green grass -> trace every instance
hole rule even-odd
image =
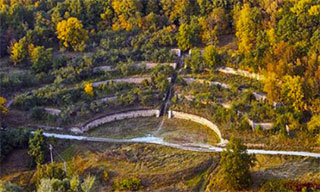
[[[176,143],[192,143],[213,144],[217,143],[219,140],[216,134],[209,128],[200,124],[189,121],[177,119],[165,119],[163,126],[160,130],[157,136],[164,138],[165,141]],[[130,119],[108,123],[105,124],[91,130],[85,135],[89,136],[122,139],[127,139],[146,136],[146,135],[155,133],[157,131],[162,120],[162,118],[150,117],[145,118],[140,118]]]

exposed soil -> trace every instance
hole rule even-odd
[[[32,159],[31,158],[27,153],[28,150],[26,149],[17,149],[13,151],[12,151],[2,163],[1,161],[0,168],[0,176],[17,172],[21,171],[25,171],[30,169],[30,163]]]

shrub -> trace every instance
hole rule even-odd
[[[31,118],[35,120],[43,120],[47,118],[47,114],[44,108],[42,107],[34,107],[31,111]]]
[[[271,180],[273,181],[269,181],[263,184],[260,189],[259,192],[263,192],[278,191],[288,191],[288,190],[285,186],[285,185],[282,181],[276,180]]]
[[[248,117],[246,116],[245,116],[240,120],[239,129],[242,130],[250,130],[251,128],[251,127],[248,121]]]
[[[320,133],[320,115],[314,115],[311,119],[307,124],[307,129],[308,127],[309,132],[314,133]]]
[[[62,180],[66,177],[66,173],[65,172],[58,164],[54,163],[55,164],[51,164],[39,165],[37,168],[36,173],[37,183],[39,183],[41,179],[45,178],[49,179],[53,179],[53,178],[57,179]]]
[[[32,64],[31,68],[34,72],[38,73],[43,72],[48,72],[52,67],[52,49],[46,49],[42,46],[38,46],[36,47],[31,49],[29,55],[30,53],[30,57]]]
[[[109,174],[107,169],[105,169],[104,174],[104,180],[107,181],[109,180]]]
[[[33,157],[34,161],[37,165],[43,164],[45,160],[46,148],[46,141],[44,136],[43,135],[43,131],[41,130],[39,130],[34,133],[33,137],[29,139],[29,149],[28,154]]]
[[[263,129],[261,125],[257,125],[255,128],[255,132],[260,135],[262,135],[264,133]]]
[[[142,188],[142,184],[140,179],[133,177],[134,178],[125,179],[119,182],[115,183],[114,188],[120,190],[130,190],[134,191],[138,190]]]
[[[21,192],[26,191],[23,188],[18,186],[14,184],[9,182],[5,182],[0,180],[0,191],[3,192]]]

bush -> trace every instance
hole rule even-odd
[[[133,177],[134,178],[125,179],[119,182],[115,183],[114,188],[120,190],[127,190],[136,191],[142,188],[142,184],[140,179]]]
[[[252,128],[249,123],[248,121],[248,117],[246,116],[244,116],[240,121],[239,125],[239,129],[242,130],[250,130]]]
[[[24,192],[25,190],[23,188],[9,182],[4,182],[0,180],[0,191],[3,192]]]
[[[47,118],[47,114],[44,108],[42,107],[34,107],[31,111],[31,118],[35,120],[45,120]]]
[[[37,168],[36,173],[37,183],[39,183],[41,179],[45,178],[49,179],[53,179],[53,178],[57,179],[62,180],[66,177],[66,173],[65,172],[58,164],[54,163],[55,164],[51,164],[39,165]]]
[[[259,191],[259,192],[263,192],[278,191],[288,191],[288,190],[285,186],[285,185],[282,181],[276,180],[271,180],[273,181],[269,181],[263,184]]]
[[[47,149],[46,140],[44,136],[43,135],[43,131],[41,130],[39,130],[34,133],[33,137],[29,139],[29,149],[28,154],[33,157],[34,161],[37,165],[44,163],[46,155]]]
[[[109,174],[107,169],[105,169],[104,173],[103,177],[104,175],[104,181],[108,181],[109,179]]]

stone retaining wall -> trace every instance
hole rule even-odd
[[[251,73],[247,71],[239,69],[236,69],[228,67],[221,67],[223,68],[219,68],[218,71],[224,73],[228,74],[232,74],[246,77],[258,80],[264,80],[264,76],[259,74],[253,73]]]
[[[122,83],[130,83],[139,84],[143,82],[145,80],[151,81],[150,80],[152,79],[149,77],[143,77],[145,78],[141,77],[142,78],[136,77],[138,78],[130,78],[116,79],[112,79],[104,81],[96,82],[92,83],[93,88],[94,87],[98,87],[100,85],[106,84],[111,82]]]
[[[168,65],[174,68],[175,70],[177,66],[177,63],[161,63],[147,62],[144,62],[136,64],[136,67],[141,67],[145,66],[146,69],[150,69],[154,68],[159,65]]]
[[[186,113],[176,111],[172,111],[170,112],[172,117],[175,118],[181,119],[188,120],[204,125],[208,127],[214,131],[218,136],[220,140],[220,144],[226,144],[227,141],[223,139],[220,131],[217,126],[210,121],[204,118],[199,116]]]
[[[252,129],[253,130],[255,130],[257,126],[261,126],[263,130],[269,130],[273,128],[273,123],[259,123],[252,121],[254,120],[248,119],[248,122]]]
[[[226,89],[230,89],[230,86],[227,84],[215,81],[211,81],[203,79],[186,78],[185,78],[183,78],[186,83],[189,84],[194,82],[198,82],[199,83],[211,85],[215,86],[219,86]]]
[[[158,117],[160,112],[159,110],[136,110],[134,111],[130,111],[124,112],[108,115],[104,117],[94,120],[86,124],[82,127],[82,131],[85,132],[92,128],[97,127],[100,125],[114,121],[127,119],[139,117],[149,117],[154,116]]]
[[[50,108],[44,108],[44,109],[47,113],[51,115],[58,116],[61,112],[61,110],[60,109]]]

